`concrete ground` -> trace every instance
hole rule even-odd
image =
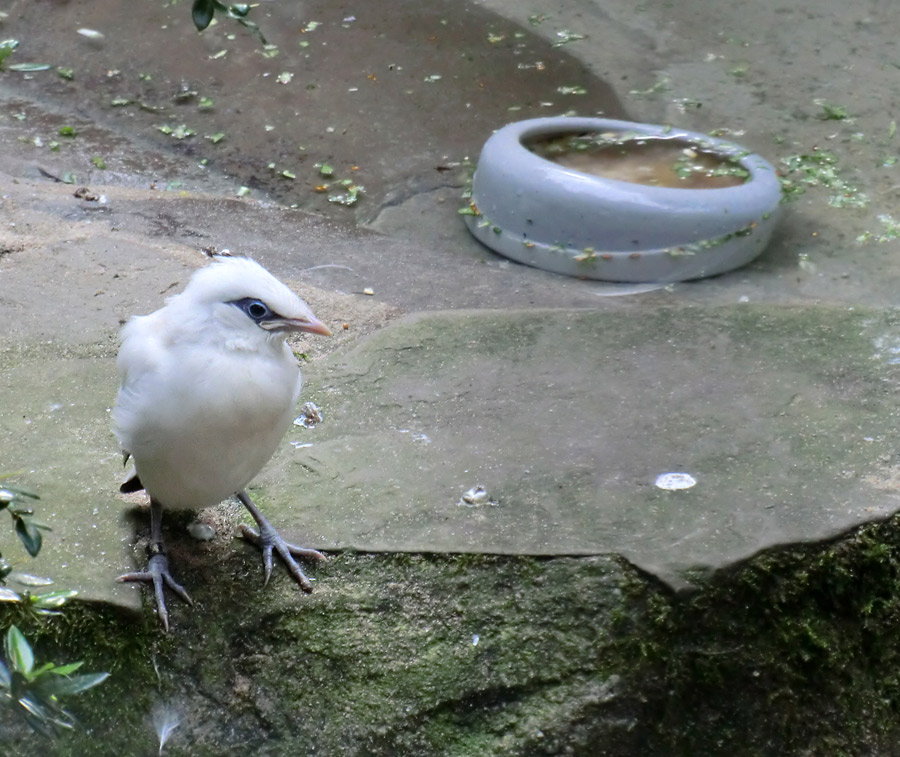
[[[21,572],[48,577],[88,599],[139,609],[141,590],[113,582],[146,558],[134,545],[146,531],[139,499],[118,496],[122,462],[107,421],[115,392],[116,331],[127,316],[149,312],[182,287],[211,247],[254,256],[303,295],[337,336],[295,344],[306,355],[304,400],[315,400],[325,419],[314,429],[294,428],[251,492],[286,535],[325,550],[561,556],[618,555],[678,590],[769,547],[822,540],[898,510],[895,428],[900,330],[893,309],[900,284],[897,226],[896,44],[890,2],[828,3],[811,8],[678,2],[391,2],[363,5],[317,1],[264,3],[251,12],[274,49],[226,18],[197,37],[185,3],[13,3],[0,23],[1,36],[21,41],[0,75],[0,315],[2,470],[42,494],[37,515],[53,527],[36,561],[17,551],[11,531],[0,543]],[[507,262],[472,240],[456,213],[469,168],[490,131],[512,120],[567,112],[610,115],[724,133],[776,163],[795,190],[773,243],[756,263],[718,278],[652,289],[567,279]],[[218,534],[173,570],[191,587],[191,564],[230,560],[236,512],[227,505],[199,514]],[[653,482],[665,472],[689,472],[698,484],[684,491],[662,491]],[[345,177],[366,187],[356,205],[333,202]],[[486,487],[487,499],[469,504],[460,497],[476,484]],[[51,71],[9,71],[15,63],[47,63]],[[585,95],[560,94],[571,85],[585,87]]]

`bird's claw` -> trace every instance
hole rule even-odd
[[[321,553],[312,549],[299,547],[288,542],[270,525],[267,523],[258,531],[244,524],[239,525],[239,530],[242,536],[255,545],[261,548],[262,552],[265,574],[264,585],[268,583],[272,569],[272,555],[275,551],[305,593],[313,592],[311,583],[295,560],[294,556],[309,560],[323,560],[328,559]]]
[[[185,589],[175,581],[168,569],[168,560],[164,552],[158,551],[149,558],[147,570],[129,573],[119,576],[116,580],[120,582],[147,582],[153,584],[157,608],[157,613],[165,631],[168,632],[168,614],[164,598],[163,585],[167,586],[178,596],[189,605],[194,605]]]

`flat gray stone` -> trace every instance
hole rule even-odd
[[[314,429],[293,428],[283,451],[262,478],[258,495],[274,523],[292,522],[291,533],[318,547],[382,551],[515,553],[537,555],[618,553],[675,587],[772,545],[829,538],[856,524],[895,512],[900,498],[890,484],[895,453],[894,351],[900,339],[896,315],[843,310],[739,306],[725,308],[664,310],[643,315],[573,311],[456,312],[408,317],[315,367],[304,396],[321,407],[325,420]],[[697,480],[691,489],[670,492],[654,485],[658,474],[686,471]],[[460,497],[475,485],[485,486],[488,500],[469,506]]]
[[[4,401],[0,409],[0,442],[4,450],[1,473],[18,473],[10,482],[38,492],[41,499],[34,503],[35,520],[53,528],[44,533],[42,550],[34,560],[25,553],[4,517],[0,521],[0,548],[17,572],[53,580],[53,584],[37,588],[24,586],[13,580],[10,587],[17,590],[47,591],[75,589],[83,599],[107,601],[136,610],[140,605],[140,596],[133,586],[116,583],[115,576],[133,569],[135,533],[125,505],[117,495],[115,475],[122,475],[122,459],[108,426],[108,412],[116,383],[114,361],[110,358],[41,355],[25,358],[6,353],[1,376]]]

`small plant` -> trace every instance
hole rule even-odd
[[[72,675],[83,663],[79,662],[62,665],[46,663],[36,668],[32,648],[20,630],[14,625],[8,629],[4,644],[6,663],[0,662],[0,704],[10,706],[36,732],[49,736],[61,729],[73,729],[75,725],[74,717],[63,708],[59,699],[80,693],[97,685],[108,677],[109,673],[99,673]]]
[[[0,660],[0,706],[9,706],[35,731],[49,736],[61,728],[70,729],[74,728],[74,719],[61,705],[59,698],[82,692],[100,683],[108,677],[108,673],[71,675],[81,666],[81,662],[59,665],[47,663],[35,668],[34,654],[27,640],[15,625],[10,625],[4,643],[5,663]],[[0,489],[0,510],[7,510],[12,517],[15,530],[27,552],[34,558],[42,547],[42,530],[50,530],[47,526],[34,521],[30,503],[39,499],[37,494],[22,488],[4,484]],[[0,602],[20,603],[26,616],[56,615],[58,610],[67,600],[76,595],[76,591],[57,591],[33,595],[26,591],[21,595],[2,586],[13,567],[0,554]],[[12,475],[0,476],[0,482]]]
[[[218,0],[194,0],[192,7],[192,19],[198,31],[204,31],[213,20],[215,12],[219,11],[254,33],[264,46],[268,43],[256,23],[247,18],[251,8],[250,4],[239,3],[226,5]]]
[[[12,517],[15,530],[29,555],[36,557],[42,546],[42,530],[50,530],[49,527],[33,520],[33,510],[30,506],[31,502],[39,499],[37,494],[28,490],[6,484],[0,487],[0,510],[7,510]],[[58,609],[69,599],[78,594],[73,590],[33,594],[27,591],[20,595],[4,586],[5,580],[12,571],[12,565],[0,554],[0,602],[8,602],[21,603],[25,616],[56,615]],[[0,476],[0,481],[13,475]]]
[[[32,557],[36,557],[41,548],[42,542],[41,530],[50,530],[47,526],[32,520],[33,510],[30,506],[31,502],[39,499],[38,495],[25,489],[8,485],[0,485],[0,511],[7,510],[12,517],[15,530],[25,548]],[[9,563],[0,552],[0,585],[12,569]],[[0,481],[9,478],[11,474],[0,476]]]

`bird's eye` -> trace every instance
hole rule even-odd
[[[258,301],[247,304],[247,312],[252,318],[257,319],[263,318],[268,312],[268,308],[262,303]]]
[[[244,298],[244,299],[233,301],[229,303],[239,308],[250,318],[257,323],[272,318],[273,314],[269,307],[263,302],[257,299],[251,298]]]

